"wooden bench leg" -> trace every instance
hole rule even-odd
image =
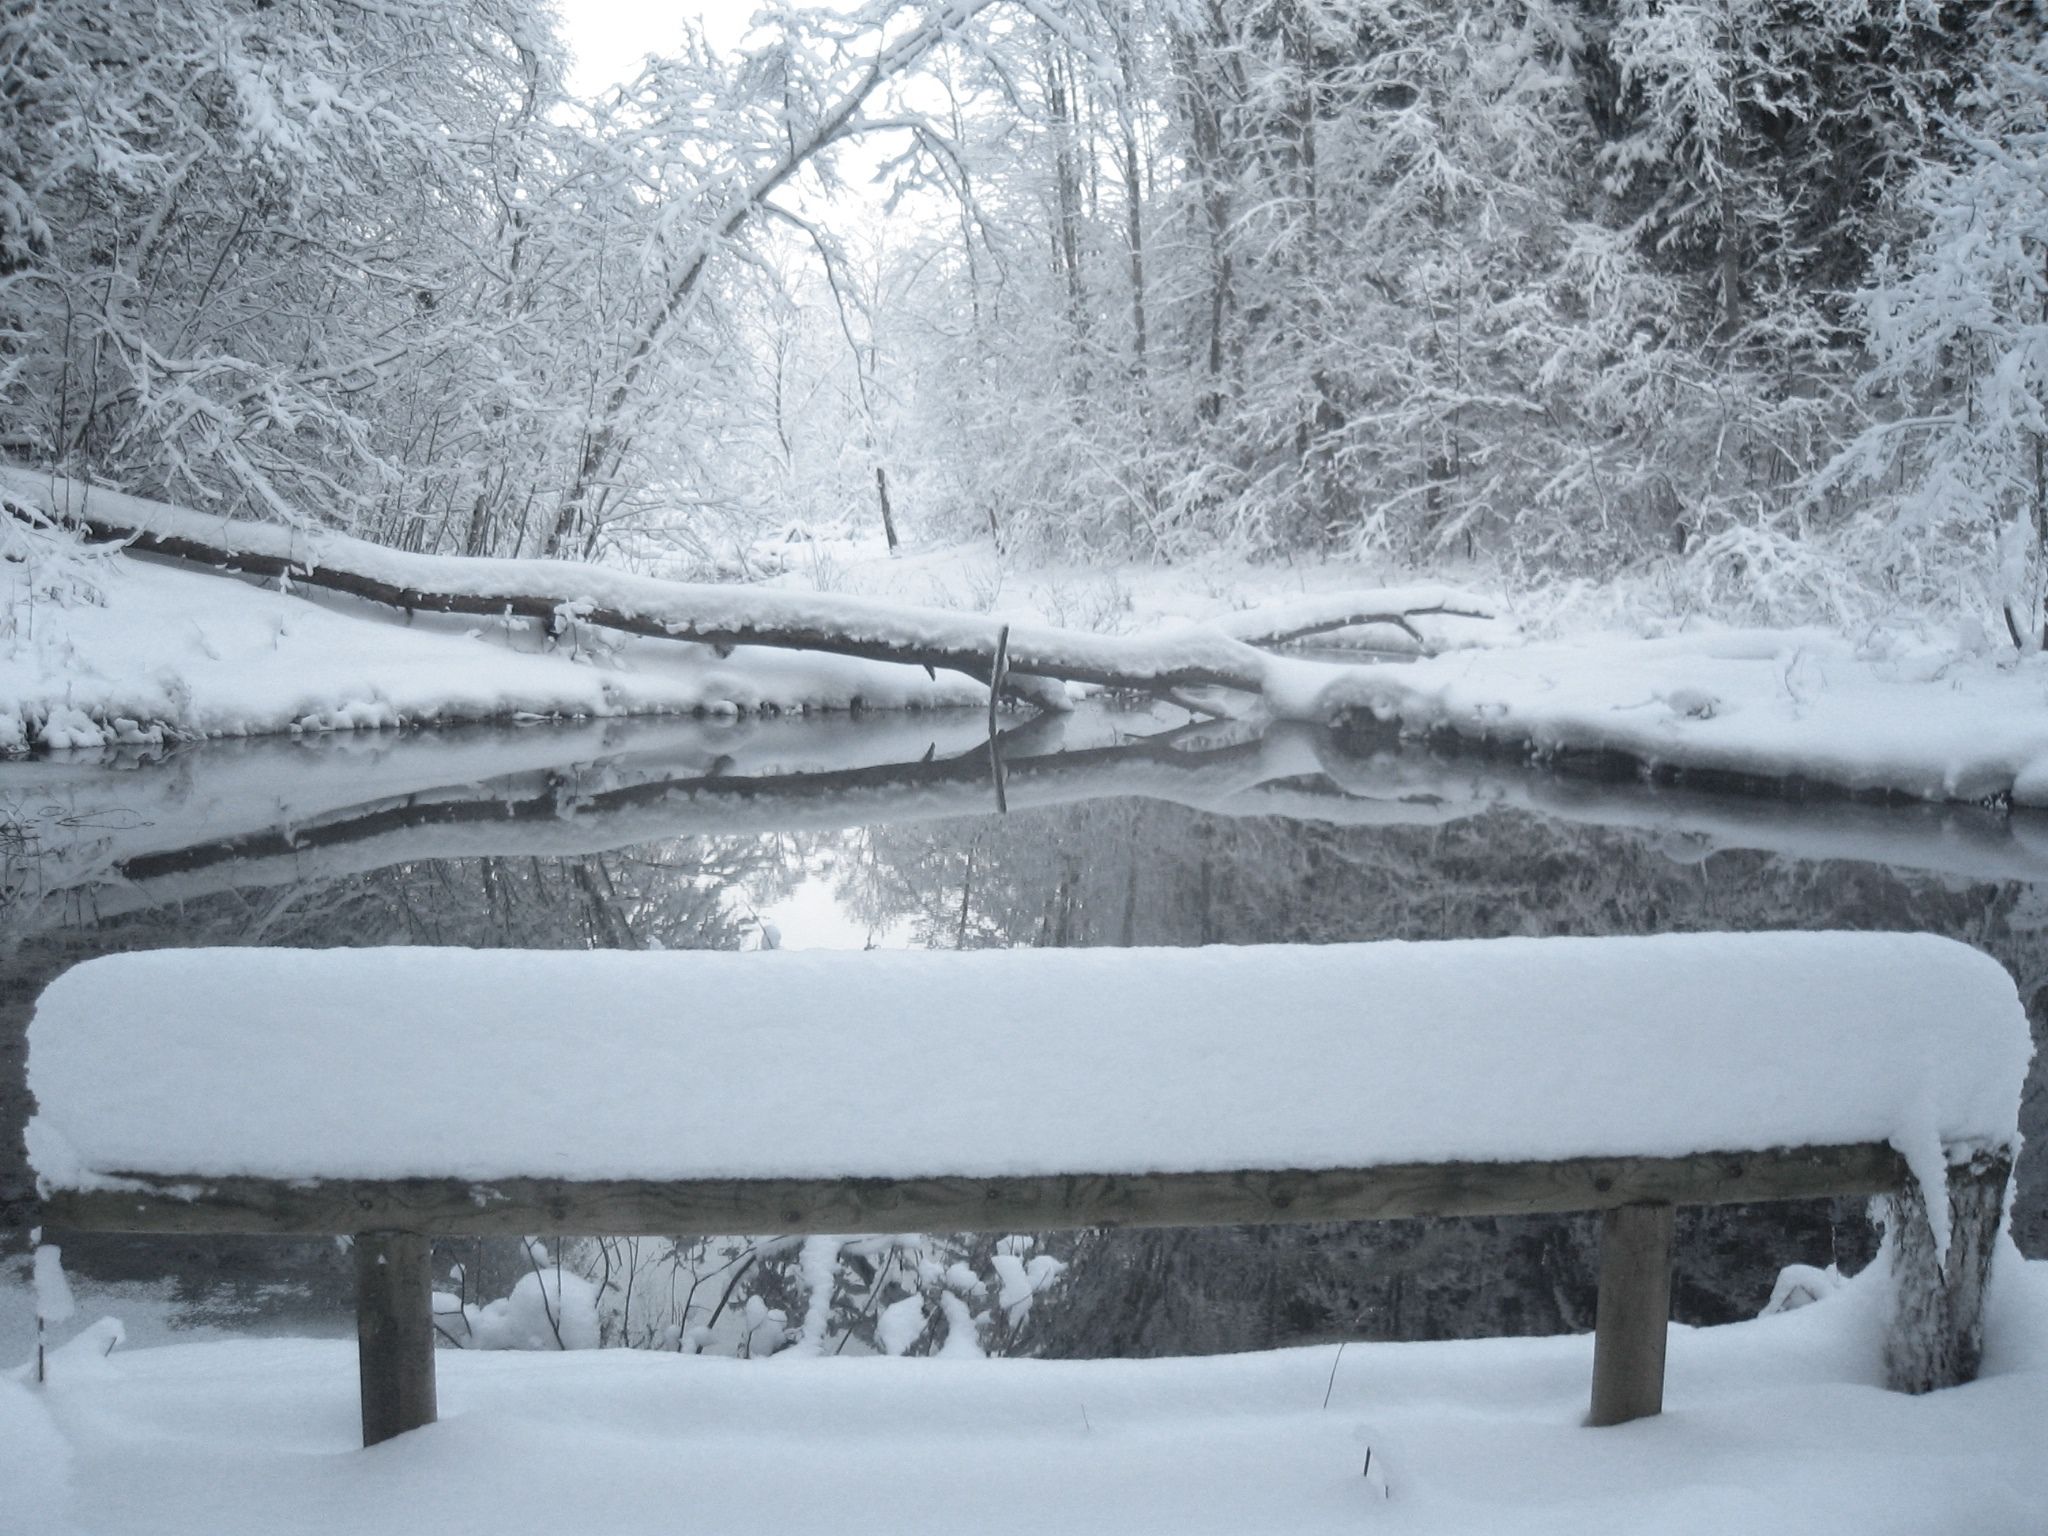
[[[1674,1210],[1669,1204],[1639,1204],[1610,1209],[1603,1213],[1590,1422],[1594,1427],[1612,1425],[1661,1413],[1670,1303]]]
[[[360,1388],[363,1444],[370,1447],[413,1428],[433,1423],[437,1418],[429,1237],[414,1233],[381,1232],[359,1234],[354,1241]]]
[[[1975,1380],[1982,1358],[1984,1291],[2002,1218],[2012,1162],[2005,1154],[1980,1154],[1968,1163],[1949,1167],[1947,1182],[1952,1225],[1945,1263],[1938,1259],[1925,1198],[1917,1184],[1885,1199],[1884,1219],[1892,1272],[1892,1311],[1885,1344],[1886,1383],[1894,1390],[1918,1394]]]

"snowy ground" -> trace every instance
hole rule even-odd
[[[2039,1452],[2048,1412],[2048,1263],[2025,1264],[2001,1254],[1986,1376],[1972,1386],[1912,1399],[1876,1387],[1876,1286],[1859,1282],[1799,1311],[1709,1330],[1673,1330],[1665,1415],[1608,1430],[1582,1428],[1592,1345],[1588,1337],[1315,1348],[1190,1360],[1084,1362],[781,1358],[769,1363],[621,1351],[568,1354],[439,1354],[442,1422],[366,1452],[358,1448],[354,1347],[347,1341],[247,1340],[124,1350],[98,1360],[94,1342],[56,1357],[46,1388],[0,1380],[0,1475],[7,1529],[40,1536],[224,1536],[429,1530],[515,1536],[571,1530],[733,1532],[834,1526],[907,1533],[1173,1533],[1611,1533],[1626,1536],[1788,1531],[1913,1536],[2035,1536],[2048,1527],[2048,1469]]]
[[[875,707],[974,703],[986,690],[955,675],[833,657],[743,649],[722,660],[705,647],[636,640],[611,650],[550,646],[526,623],[418,618],[413,624],[370,605],[281,594],[249,582],[130,557],[108,563],[102,602],[59,607],[15,602],[13,637],[0,625],[0,751],[32,737],[45,748],[83,747],[170,730],[183,735],[228,736],[541,715],[603,716],[640,713],[844,707],[857,696]]]
[[[1022,565],[1001,555],[988,540],[908,547],[891,556],[880,539],[821,536],[797,541],[770,541],[755,547],[755,563],[767,585],[780,590],[822,591],[913,605],[983,612],[995,620],[1127,633],[1159,629],[1175,624],[1224,622],[1234,615],[1326,594],[1406,583],[1402,574],[1350,561],[1316,560],[1260,564],[1225,555],[1169,566],[1048,563]],[[1518,626],[1445,620],[1432,623],[1432,643],[1450,648],[1513,639]],[[1407,647],[1399,635],[1382,629],[1342,638],[1399,650]]]

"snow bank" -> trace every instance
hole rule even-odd
[[[974,1176],[1357,1166],[1416,1161],[1502,1161],[1891,1141],[1925,1176],[1948,1147],[2012,1143],[2031,1042],[2012,982],[1994,961],[1934,936],[1785,933],[1125,951],[705,953],[197,950],[103,957],[74,968],[46,989],[30,1026],[31,1162],[50,1186],[82,1188],[126,1171],[181,1176],[690,1178]]]
[[[890,548],[878,530],[808,529],[796,543],[776,542],[762,548],[766,584],[791,590],[823,589],[899,603],[976,611],[1013,626],[1037,624],[1130,632],[1207,624],[1246,641],[1267,641],[1291,631],[1312,630],[1314,648],[1410,653],[1517,642],[1522,631],[1501,594],[1433,582],[1416,583],[1376,562],[1334,555],[1319,559],[1257,560],[1219,548],[1176,558],[1173,564],[1109,564],[1038,555],[1025,565],[1000,550],[988,535]],[[1373,613],[1407,610],[1410,631],[1385,622],[1345,625],[1345,611],[1364,590],[1374,593]]]
[[[541,604],[558,620],[602,613],[613,626],[640,627],[687,639],[880,646],[942,665],[966,663],[976,671],[994,654],[1000,622],[988,616],[835,593],[805,593],[743,585],[686,583],[566,561],[439,556],[398,551],[336,534],[236,521],[0,466],[0,493],[64,516],[88,518],[98,530],[177,541],[238,557],[287,563],[302,581],[318,570],[339,571],[413,599],[425,594],[487,602],[491,612],[508,599]],[[1257,688],[1267,655],[1214,625],[1185,625],[1157,635],[1104,634],[1034,623],[1007,625],[1007,662],[1020,687],[1034,676],[1141,685],[1148,680],[1179,682],[1196,673]],[[1478,610],[1481,600],[1443,586],[1333,595],[1295,605],[1282,615],[1275,635],[1417,607]],[[98,744],[78,737],[102,720],[118,730],[120,718],[65,697],[54,726],[46,712],[39,727],[46,745]],[[340,724],[391,724],[387,700],[370,699]],[[1067,708],[1065,688],[1057,683],[1033,691],[1034,700],[1051,707]],[[0,701],[11,690],[0,673]]]
[[[0,565],[0,751],[91,747],[183,737],[343,731],[408,724],[534,717],[846,708],[855,700],[876,708],[976,704],[987,691],[964,677],[844,657],[743,648],[722,659],[707,647],[635,640],[611,650],[548,642],[534,627],[517,621],[422,619],[407,627],[400,615],[360,604],[326,605],[232,578],[123,558],[105,570],[102,604],[28,610],[15,603],[12,638],[7,635],[10,577]]]
[[[356,729],[414,721],[871,705],[974,704],[984,689],[946,664],[980,667],[993,650],[996,616],[847,594],[681,583],[566,562],[459,559],[403,553],[332,535],[248,525],[96,489],[88,503],[99,520],[312,568],[339,566],[396,590],[542,601],[571,616],[601,610],[667,634],[811,639],[929,654],[940,670],[749,644],[720,659],[710,647],[578,629],[551,646],[534,620],[419,618],[410,628],[376,605],[322,603],[195,572],[115,559],[95,578],[103,603],[52,606],[0,566],[0,635],[14,634],[0,661],[0,751],[144,742],[163,736]],[[1018,618],[1008,624],[1012,672],[1163,688],[1211,684],[1256,692],[1272,718],[1319,723],[1352,712],[1536,751],[1616,751],[1645,765],[1807,782],[1935,800],[2048,806],[2048,655],[1970,654],[1886,636],[1857,643],[1819,631],[1702,630],[1650,640],[1607,633],[1521,646],[1511,624],[1450,614],[1493,612],[1488,600],[1438,585],[1297,594],[1258,608],[1124,634],[1099,634]],[[1435,645],[1446,621],[1463,625],[1462,642],[1500,641],[1396,666],[1352,666],[1270,653],[1253,646],[1379,614],[1427,613]],[[80,488],[0,467],[0,492],[44,505],[78,507]],[[1046,684],[1033,696],[1064,707],[1065,685]],[[1384,623],[1363,633],[1416,638]]]
[[[1569,749],[1620,752],[1646,765],[1808,781],[1854,791],[1883,791],[1930,800],[2048,805],[2048,656],[1964,655],[1936,649],[1864,649],[1822,631],[1711,630],[1650,640],[1604,635],[1497,650],[1469,650],[1395,667],[1361,668],[1332,681],[1325,669],[1276,659],[1270,700],[1277,714],[1320,718],[1346,709],[1367,711],[1413,730],[1448,730],[1470,739],[1528,745],[1540,754]]]
[[[54,1424],[41,1394],[34,1386],[10,1379],[9,1374],[0,1371],[0,1525],[19,1532],[62,1532],[70,1530],[72,1454],[70,1445]]]
[[[1667,1410],[1661,1417],[1598,1433],[1581,1428],[1592,1341],[1584,1336],[1310,1348],[1179,1360],[1013,1361],[781,1358],[779,1369],[670,1353],[614,1350],[537,1357],[444,1350],[436,1360],[442,1421],[369,1451],[359,1450],[354,1341],[250,1340],[123,1351],[99,1377],[58,1382],[42,1399],[0,1380],[0,1474],[10,1473],[0,1525],[29,1534],[67,1528],[82,1536],[204,1536],[277,1531],[326,1536],[409,1529],[542,1536],[580,1529],[805,1530],[855,1519],[894,1536],[1259,1536],[1358,1536],[1384,1530],[1414,1536],[1694,1536],[1793,1531],[1805,1536],[2013,1536],[2041,1530],[2048,1475],[2039,1440],[2048,1415],[2048,1354],[2011,1349],[2048,1322],[2048,1264],[2021,1265],[2008,1249],[1993,1280],[2004,1369],[1965,1389],[1912,1398],[1873,1389],[1881,1293],[1860,1284],[1796,1312],[1727,1327],[1671,1330]],[[23,1516],[22,1496],[67,1461],[66,1527]],[[1360,1476],[1368,1447],[1391,1498]]]
[[[459,1347],[488,1350],[563,1350],[596,1349],[600,1341],[599,1298],[597,1286],[572,1270],[556,1265],[536,1239],[526,1240],[533,1267],[517,1281],[510,1295],[479,1305],[442,1292],[433,1293],[432,1308],[437,1328]]]

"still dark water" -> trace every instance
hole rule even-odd
[[[757,947],[770,924],[787,947],[1161,945],[1804,928],[1898,929],[1942,933],[1982,948],[2012,971],[2041,1039],[2048,984],[2048,819],[1976,809],[1779,802],[1569,778],[1365,736],[1168,729],[1160,718],[1099,713],[1010,731],[994,764],[975,716],[793,722],[602,724],[206,745],[169,752],[0,763],[0,1357],[26,1338],[23,1036],[34,997],[63,968],[97,954],[174,945],[440,944],[574,948]],[[1593,1243],[1588,1221],[1532,1219],[1106,1234],[1055,1245],[1073,1261],[1064,1289],[1033,1313],[1034,1347],[1048,1354],[1148,1354],[1258,1347],[1344,1336],[1417,1337],[1584,1328],[1592,1316]],[[80,1242],[66,1256],[87,1297],[158,1337],[191,1328],[340,1330],[346,1319],[345,1264],[330,1244]],[[1688,1213],[1681,1222],[1676,1314],[1704,1323],[1753,1313],[1785,1262],[1862,1264],[1874,1241],[1861,1207],[1841,1203]],[[2048,1253],[2048,1096],[2038,1062],[2022,1115],[2028,1137],[2014,1228],[2024,1250]],[[425,1044],[408,1073],[455,1072]]]

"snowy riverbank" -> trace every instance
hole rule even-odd
[[[1771,781],[1796,791],[1821,788],[1894,794],[1924,800],[2048,805],[2048,657],[1946,650],[1898,643],[1860,646],[1822,631],[1702,629],[1649,640],[1602,633],[1505,649],[1466,651],[1357,673],[1320,693],[1325,709],[1351,705],[1415,731],[1447,731],[1467,740],[1529,748],[1536,753],[1615,753],[1646,768]]]
[[[1170,695],[1194,687],[1264,695],[1276,663],[1266,646],[1368,622],[1421,644],[1424,617],[1457,613],[1490,625],[1482,600],[1438,585],[1344,591],[1259,614],[1139,635],[841,593],[681,581],[570,561],[477,559],[394,550],[334,533],[243,523],[0,466],[1,523],[0,637],[9,657],[0,676],[0,750],[473,719],[944,705],[986,701],[986,685],[1041,710],[1070,711],[1075,684]],[[217,616],[211,589],[137,579],[131,555],[177,561],[177,573],[234,581],[243,588]],[[380,625],[384,633],[303,633],[297,598]],[[468,642],[550,662],[556,670],[481,658]],[[206,627],[217,617],[234,625],[226,653]],[[207,697],[193,699],[186,672],[203,677]],[[582,664],[603,676],[575,677],[558,667]],[[445,643],[391,637],[398,627]]]
[[[1493,622],[1433,620],[1427,630],[1433,654],[1406,665],[1342,671],[1305,664],[1284,666],[1268,697],[1275,714],[1321,718],[1349,710],[1378,716],[1404,729],[1550,753],[1617,753],[1646,769],[1792,783],[1780,787],[1886,793],[1923,800],[2048,806],[2048,655],[2019,655],[1967,625],[1958,634],[1905,625],[1847,636],[1817,628],[1746,628],[1665,613],[1641,590],[1596,595],[1574,587],[1534,607],[1503,601]],[[1342,588],[1370,586],[1384,575],[1340,563],[1254,566],[1226,560],[1173,568],[1004,572],[986,546],[959,547],[889,559],[876,542],[822,542],[767,549],[786,564],[777,585],[827,582],[836,590],[912,603],[971,593],[1002,611],[1143,630],[1192,621],[1230,627],[1248,610],[1268,612]],[[1383,629],[1330,638],[1402,650],[1404,638]]]
[[[1821,630],[1730,629],[1702,621],[1638,621],[1635,633],[1546,623],[1547,637],[1531,640],[1512,619],[1427,618],[1417,628],[1434,654],[1405,665],[1367,667],[1256,650],[1242,641],[1326,620],[1348,591],[1419,606],[1464,596],[1440,587],[1373,588],[1374,573],[1336,565],[1287,569],[1220,565],[1164,571],[1006,572],[972,546],[880,560],[857,546],[808,546],[764,587],[691,587],[603,572],[586,578],[610,600],[665,614],[711,604],[728,629],[758,606],[778,622],[851,623],[876,644],[923,644],[959,652],[1010,624],[1012,645],[1135,676],[1158,676],[1177,665],[1241,676],[1250,692],[1207,695],[1215,708],[1317,723],[1365,713],[1414,731],[1548,754],[1611,753],[1645,771],[1946,801],[2048,806],[2048,659],[1960,638],[1890,630],[1850,639]],[[93,560],[62,602],[32,563],[0,564],[0,751],[499,719],[982,706],[987,690],[964,671],[769,646],[696,644],[619,633],[572,621],[552,640],[539,619],[402,613],[374,602],[111,553]],[[523,566],[372,554],[399,570],[520,584]],[[1414,638],[1385,625],[1317,638],[1401,644]],[[1067,690],[1041,675],[1027,696],[1060,705]],[[577,567],[534,567],[554,581]],[[160,508],[180,529],[199,520]]]
[[[720,658],[708,647],[629,639],[601,648],[549,644],[534,625],[421,616],[408,624],[365,603],[284,594],[250,582],[125,556],[108,560],[98,577],[99,601],[32,603],[13,581],[13,635],[0,628],[0,750],[63,749],[169,737],[247,736],[532,717],[847,708],[856,699],[877,709],[981,703],[986,689],[957,675],[839,657],[748,649]]]
[[[1261,1532],[1558,1533],[1640,1536],[1785,1530],[1863,1536],[2021,1536],[2038,1531],[2048,1487],[2037,1441],[2048,1412],[2048,1263],[2024,1264],[2007,1248],[1996,1279],[1986,1377],[1970,1386],[1912,1399],[1877,1388],[1875,1286],[1857,1282],[1816,1304],[1746,1324],[1672,1332],[1666,1414],[1608,1431],[1582,1429],[1589,1336],[1307,1349],[1194,1359],[1084,1362],[792,1359],[764,1363],[630,1351],[560,1354],[440,1353],[442,1422],[370,1451],[358,1450],[354,1344],[338,1340],[242,1340],[58,1356],[46,1389],[0,1379],[0,1474],[10,1522],[45,1536],[174,1536],[288,1530],[307,1536],[416,1527],[519,1535],[589,1527],[625,1530],[676,1523],[707,1533],[804,1526],[847,1517],[887,1532],[1232,1535]]]

